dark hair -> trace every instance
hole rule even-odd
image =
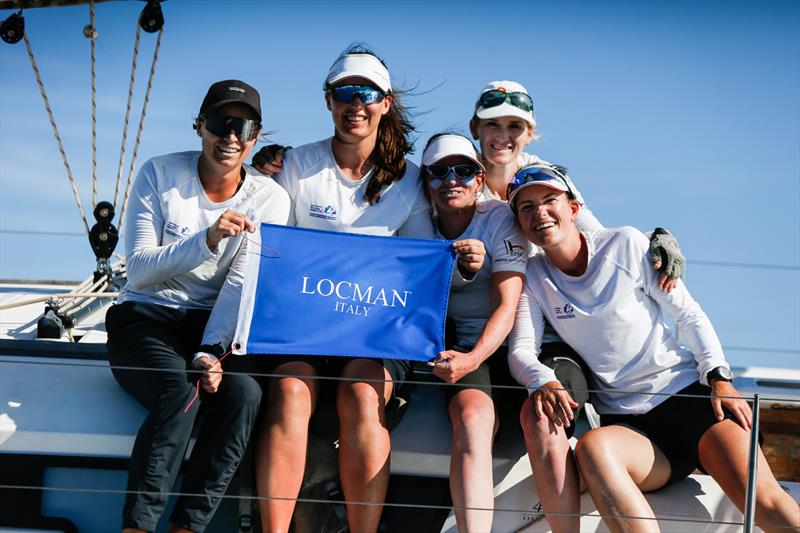
[[[368,203],[373,204],[378,202],[383,188],[402,178],[406,170],[405,156],[413,151],[413,142],[410,136],[415,130],[410,117],[399,98],[401,93],[393,89],[391,106],[387,114],[381,117],[378,128],[375,147],[369,157],[369,161],[374,168],[374,172],[368,183],[363,197]],[[369,54],[375,57],[385,66],[385,62],[363,43],[353,43],[338,57],[336,61],[347,55],[354,54]]]

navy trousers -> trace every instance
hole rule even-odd
[[[211,395],[201,390],[200,397],[185,414],[184,409],[194,395],[198,375],[186,372],[199,345],[209,315],[209,311],[180,309],[138,302],[125,302],[111,307],[106,316],[108,357],[114,376],[120,385],[150,412],[137,433],[131,459],[122,526],[150,531],[155,529],[180,470],[198,413],[202,412],[202,421],[192,453],[185,470],[181,493],[170,519],[173,524],[199,533],[204,531],[220,502],[244,453],[260,405],[261,389],[251,376],[224,374],[219,390]],[[232,355],[222,363],[226,370],[236,357]],[[114,367],[138,367],[128,369]]]

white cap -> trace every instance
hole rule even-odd
[[[391,92],[391,85],[389,71],[377,57],[368,53],[352,53],[344,56],[338,60],[332,65],[326,78],[326,84],[332,84],[338,81],[346,78],[355,77],[365,78],[373,83],[385,93]]]
[[[485,169],[472,142],[464,136],[455,134],[445,134],[434,138],[426,147],[422,156],[422,165],[429,166],[446,157],[453,156],[463,156],[468,158],[475,162],[483,172]]]
[[[525,87],[514,81],[503,80],[501,81],[493,81],[483,88],[476,103],[475,116],[481,119],[485,119],[512,116],[520,118],[531,124],[532,128],[536,126],[533,110],[527,111],[513,105],[507,100],[498,106],[486,108],[479,106],[480,97],[483,93],[494,90],[499,90],[508,93],[520,92],[530,96]]]

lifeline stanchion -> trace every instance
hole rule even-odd
[[[753,400],[753,414],[750,441],[747,480],[745,509],[743,529],[744,533],[752,533],[754,529],[754,522],[756,495],[757,463],[758,457],[758,446],[760,395],[755,392]]]

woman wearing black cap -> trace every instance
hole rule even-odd
[[[334,136],[288,151],[276,180],[290,193],[298,226],[332,231],[387,236],[434,237],[429,204],[423,193],[416,166],[405,158],[412,148],[409,136],[413,129],[397,92],[392,90],[389,71],[381,59],[363,45],[350,46],[331,66],[324,83],[325,101],[334,122]],[[274,373],[291,375],[277,380],[269,390],[268,411],[260,440],[257,464],[262,525],[271,531],[288,531],[305,466],[309,419],[316,406],[320,383],[314,377],[329,372],[347,378],[338,386],[337,403],[340,425],[339,468],[351,531],[368,532],[377,530],[388,485],[390,443],[384,407],[412,367],[408,361],[358,358],[331,358],[330,366],[323,367],[324,358],[305,357],[277,366]],[[280,168],[260,167],[268,171]]]
[[[291,207],[284,189],[242,164],[251,152],[261,129],[260,99],[256,89],[236,79],[213,83],[204,99],[194,126],[202,144],[202,150],[158,156],[144,163],[135,181],[127,214],[126,253],[128,281],[106,318],[108,355],[113,374],[122,387],[150,412],[137,433],[131,459],[123,521],[123,532],[154,531],[179,472],[199,410],[206,414],[187,465],[180,496],[171,515],[172,532],[202,532],[210,521],[243,455],[260,402],[261,392],[255,380],[245,375],[224,375],[213,353],[198,353],[202,332],[246,231],[253,232],[257,221],[285,224],[291,219]],[[203,392],[194,403],[196,376],[186,370],[200,369]]]

